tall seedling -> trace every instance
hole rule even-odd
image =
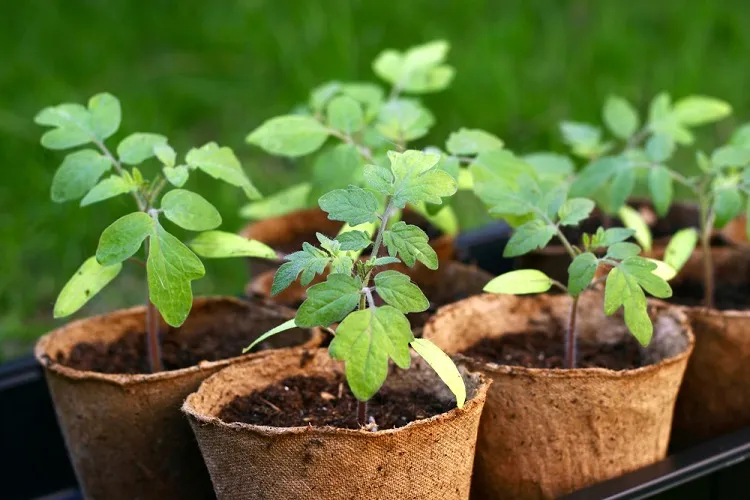
[[[275,275],[272,293],[277,294],[299,278],[303,287],[328,268],[330,272],[325,282],[312,286],[307,291],[307,298],[298,310],[295,318],[261,336],[248,349],[272,335],[294,327],[335,327],[335,336],[328,349],[331,357],[345,362],[345,373],[349,387],[358,401],[358,421],[364,425],[367,421],[366,403],[386,381],[390,360],[405,370],[410,364],[410,346],[430,364],[455,395],[459,408],[463,405],[466,395],[464,383],[452,360],[428,340],[414,338],[406,314],[424,311],[430,306],[427,298],[408,276],[394,270],[382,270],[382,266],[402,262],[411,267],[418,261],[433,270],[438,268],[438,257],[428,243],[428,236],[419,228],[401,221],[389,224],[394,213],[409,203],[439,203],[456,192],[456,181],[438,167],[440,155],[408,150],[404,152],[388,152],[390,166],[367,165],[363,171],[367,189],[352,185],[344,189],[331,190],[319,199],[319,204],[331,220],[343,221],[353,226],[369,222],[380,226],[373,242],[367,233],[357,230],[341,233],[333,239],[318,233],[320,248],[305,242],[301,251],[290,254]],[[349,252],[360,252],[371,246],[370,257],[354,260]],[[387,248],[387,255],[380,255],[382,247]]]
[[[273,259],[276,253],[264,245],[229,233],[214,231],[223,220],[214,206],[200,195],[182,188],[192,173],[198,170],[242,189],[249,199],[261,197],[245,173],[231,149],[212,143],[189,150],[182,163],[178,163],[175,151],[168,145],[166,137],[158,134],[136,132],[122,139],[114,152],[104,143],[119,130],[121,119],[121,104],[112,94],[102,93],[91,97],[87,107],[71,102],[43,109],[35,118],[36,124],[53,127],[40,138],[44,148],[62,150],[86,146],[68,154],[53,177],[50,197],[56,202],[79,200],[82,207],[124,194],[131,195],[138,210],[120,218],[103,231],[95,255],[85,261],[63,288],[55,304],[54,317],[64,317],[73,314],[117,276],[126,260],[133,260],[145,265],[148,291],[146,328],[149,364],[153,372],[162,370],[159,335],[160,314],[170,326],[179,326],[185,321],[192,307],[191,282],[205,275],[204,266],[196,254],[206,257],[252,256]],[[196,253],[162,227],[162,217],[184,229],[201,233],[189,244]],[[156,175],[147,180],[139,166],[154,157],[162,164]],[[147,261],[140,261],[134,257],[143,244]],[[174,188],[161,195],[169,185]]]

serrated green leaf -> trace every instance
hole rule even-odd
[[[100,93],[91,97],[88,103],[88,108],[90,115],[90,124],[93,132],[99,140],[103,140],[111,136],[118,130],[121,120],[121,106],[119,100],[111,94],[107,93]]]
[[[346,189],[339,189],[331,191],[324,195],[319,200],[319,205],[321,209],[327,213],[330,220],[335,220],[347,222],[351,225],[356,225],[364,223],[373,222],[377,219],[378,202],[374,195],[370,192],[356,186],[351,185]]]
[[[392,190],[392,205],[402,209],[407,203],[414,204],[422,202],[441,204],[442,198],[453,195],[457,189],[457,183],[449,174],[436,168],[440,156],[413,150],[409,150],[402,153],[389,151],[388,156],[391,163],[391,170],[394,179]]]
[[[618,242],[610,246],[607,251],[606,257],[618,260],[623,260],[633,256],[637,256],[641,252],[641,248],[637,245],[633,243],[627,242]]]
[[[714,192],[713,209],[715,216],[714,223],[714,227],[721,228],[725,226],[728,222],[739,214],[743,208],[743,201],[742,196],[738,190],[731,188],[719,188]]]
[[[187,154],[185,160],[189,167],[199,169],[212,177],[242,189],[248,199],[253,200],[261,198],[260,194],[242,168],[241,164],[232,150],[227,147],[220,147],[214,142],[210,142],[199,148],[193,148]]]
[[[564,202],[557,212],[559,217],[559,223],[564,226],[576,225],[589,217],[595,206],[594,202],[588,199],[582,198],[573,198]]]
[[[217,228],[221,223],[222,219],[217,209],[209,202],[204,198],[196,193],[181,189],[174,189],[162,197],[161,204],[161,208],[166,218],[183,228],[192,231],[206,231]]]
[[[576,257],[571,263],[568,268],[568,293],[574,297],[579,295],[588,287],[595,275],[598,265],[598,258],[592,253],[586,252],[576,256]]]
[[[642,247],[645,252],[650,252],[652,247],[652,236],[648,225],[638,211],[624,204],[618,211],[618,216],[626,227],[634,231],[633,236],[638,244]]]
[[[176,187],[182,187],[187,181],[189,177],[189,172],[187,167],[183,165],[179,165],[175,167],[165,166],[162,170],[165,176],[169,183]]]
[[[556,228],[538,219],[536,219],[523,224],[516,229],[506,245],[503,254],[504,257],[516,257],[530,252],[536,249],[545,247],[556,233]]]
[[[159,143],[154,146],[154,154],[159,160],[163,164],[168,167],[174,167],[176,160],[176,154],[173,148],[169,144],[165,143]]]
[[[301,183],[282,190],[275,193],[260,200],[247,204],[240,209],[239,216],[253,220],[260,220],[272,218],[284,215],[308,206],[308,201],[311,190],[311,185],[307,183]]]
[[[201,233],[192,240],[189,245],[194,252],[201,257],[206,258],[255,257],[253,258],[276,259],[277,255],[275,250],[261,242],[256,240],[250,240],[237,234],[221,231],[207,231]]]
[[[603,111],[603,118],[605,123],[612,133],[619,138],[623,139],[627,139],[635,133],[638,127],[639,121],[637,113],[633,106],[624,98],[616,96],[610,96],[606,102]]]
[[[80,206],[82,207],[123,194],[128,193],[135,189],[135,185],[128,182],[118,175],[113,175],[100,181],[88,192],[80,202]]]
[[[488,152],[480,153],[469,167],[475,193],[486,206],[493,207],[494,212],[500,215],[505,214],[500,210],[507,205],[516,211],[516,215],[522,215],[531,211],[536,201],[530,196],[534,193],[526,193],[519,189],[519,179],[526,177],[533,179],[537,178],[534,167],[507,150],[496,150]]]
[[[673,195],[673,182],[670,173],[666,167],[658,165],[649,169],[648,182],[649,191],[657,214],[661,217],[665,217],[671,204]]]
[[[466,398],[466,388],[462,377],[455,364],[450,357],[428,339],[420,338],[412,341],[410,345],[432,368],[455,396],[458,408],[463,408]]]
[[[386,303],[405,313],[423,312],[429,308],[429,302],[418,286],[412,283],[409,277],[397,271],[391,270],[387,270],[377,274],[374,279],[377,293]]]
[[[298,310],[296,316],[296,324],[301,327],[327,326],[340,321],[348,314],[356,308],[360,300],[362,284],[360,279],[348,275],[332,273],[328,275],[327,280],[311,287],[307,291],[307,297]]]
[[[424,264],[428,268],[434,270],[438,268],[438,258],[436,252],[429,244],[427,234],[416,226],[406,224],[402,221],[394,223],[391,229],[383,232],[383,241],[386,246],[391,257],[399,256],[407,266],[413,267],[417,260]]]
[[[717,121],[731,114],[731,106],[725,102],[711,97],[701,96],[688,96],[676,102],[673,111],[673,115],[678,122],[688,126],[695,126]]]
[[[374,266],[382,266],[390,264],[400,263],[401,262],[398,258],[387,256],[383,256],[385,257],[379,257],[371,261],[373,267]]]
[[[490,151],[503,148],[504,142],[494,135],[479,129],[474,129],[460,128],[457,132],[453,132],[449,137],[446,143],[446,148],[449,153],[456,155],[476,155],[485,151]]]
[[[393,195],[393,185],[394,179],[393,175],[389,169],[376,165],[366,165],[364,169],[364,177],[368,186],[380,193],[388,195]]]
[[[92,149],[84,149],[68,154],[56,172],[52,182],[51,191],[51,199],[55,202],[63,202],[81,198],[94,187],[101,176],[112,167],[110,160]]]
[[[162,135],[150,133],[141,133],[137,132],[128,136],[119,143],[117,147],[117,153],[120,161],[125,164],[132,165],[138,165],[146,160],[155,156],[154,147],[160,144],[166,144],[167,138]]]
[[[65,103],[57,106],[45,108],[36,115],[35,122],[40,125],[57,127],[44,133],[41,139],[41,144],[48,149],[65,149],[70,148],[91,142],[95,135],[91,125],[91,116],[88,110],[80,104]]]
[[[364,125],[364,116],[363,111],[359,103],[351,97],[344,95],[333,98],[330,102],[327,107],[328,124],[333,128],[342,132],[347,135],[351,135],[361,130]]]
[[[490,293],[519,295],[526,294],[543,293],[549,290],[552,286],[552,280],[544,273],[538,270],[530,269],[507,272],[494,278],[485,285],[484,291]]]
[[[305,242],[303,245],[303,250],[292,253],[286,257],[287,262],[281,265],[275,275],[272,286],[271,295],[275,296],[295,281],[300,274],[302,274],[301,283],[304,286],[308,285],[314,278],[318,274],[322,274],[331,260],[330,256],[326,253]]]
[[[100,237],[96,255],[98,262],[105,267],[120,263],[135,254],[140,248],[144,240],[155,232],[155,221],[147,214],[143,212],[134,212],[120,218],[105,229]]]
[[[246,137],[246,142],[260,147],[270,154],[292,157],[296,157],[309,154],[320,148],[329,136],[329,131],[325,126],[312,117],[299,115],[283,115],[266,121]]]
[[[651,135],[646,144],[646,153],[649,160],[656,163],[660,163],[665,161],[672,157],[675,149],[675,143],[671,136],[661,133]]]
[[[414,340],[408,320],[400,311],[390,306],[383,306],[374,309],[370,308],[352,313],[345,318],[336,330],[336,334],[329,347],[329,354],[334,359],[345,361],[345,369],[348,385],[357,399],[364,401],[372,397],[383,384],[387,375],[389,357],[400,367],[405,369],[409,367],[411,361],[408,344]]]
[[[560,129],[564,140],[572,149],[575,154],[586,158],[590,158],[598,152],[600,147],[601,134],[601,130],[594,126],[585,123],[571,122],[561,122]]]
[[[122,264],[118,263],[110,266],[103,266],[98,263],[96,257],[89,257],[81,266],[65,285],[58,296],[54,306],[53,314],[55,318],[59,318],[69,316],[77,311],[116,277],[122,269]]]
[[[430,111],[425,108],[417,101],[409,99],[395,99],[387,102],[380,108],[376,124],[376,130],[390,141],[401,143],[412,141],[425,136],[435,121],[434,117]]]
[[[159,311],[168,325],[175,327],[180,326],[186,319],[192,307],[193,300],[191,282],[204,276],[205,270],[199,258],[186,246],[156,222],[155,234],[150,238],[149,256],[147,262],[147,274],[150,299]]]
[[[341,243],[341,250],[348,251],[356,251],[366,249],[371,243],[371,238],[366,232],[357,230],[351,230],[340,234],[335,238]]]

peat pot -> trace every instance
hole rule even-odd
[[[480,375],[463,371],[468,397],[463,409],[456,408],[452,395],[432,370],[420,360],[414,358],[410,370],[394,370],[387,380],[386,388],[411,390],[425,388],[447,403],[448,411],[429,418],[414,421],[400,428],[384,430],[351,429],[309,426],[291,427],[274,427],[237,422],[227,423],[218,417],[223,407],[236,397],[262,390],[292,376],[317,376],[331,378],[343,372],[343,363],[332,361],[324,349],[311,352],[302,350],[271,353],[263,359],[234,365],[209,378],[184,402],[183,409],[193,428],[219,499],[382,499],[467,499],[469,494],[478,425],[489,383]]]
[[[219,370],[240,360],[265,357],[271,350],[213,361],[201,361],[192,366],[155,373],[107,373],[73,368],[65,364],[73,353],[80,357],[82,352],[98,348],[98,356],[105,357],[119,339],[144,337],[146,307],[137,307],[101,316],[75,321],[42,337],[36,345],[35,354],[44,369],[62,432],[84,496],[90,499],[118,499],[213,498],[210,481],[192,434],[179,409],[186,396],[197,389],[202,381]],[[166,363],[167,343],[202,342],[225,335],[246,344],[267,330],[293,317],[294,312],[283,308],[256,304],[232,298],[196,298],[190,317],[180,328],[174,329],[162,323],[161,328]],[[290,335],[279,336],[276,344],[265,344],[266,348],[299,345],[315,346],[321,342],[322,334],[317,330],[298,330]],[[79,343],[91,343],[87,350],[82,350]],[[145,338],[139,341],[145,352]]]
[[[448,353],[456,354],[471,370],[479,371],[492,379],[478,437],[473,492],[476,498],[507,498],[520,499],[553,498],[658,461],[666,455],[677,392],[693,345],[693,338],[685,316],[679,309],[654,305],[651,312],[654,323],[654,337],[649,347],[639,353],[645,366],[617,371],[601,368],[555,369],[506,366],[482,361],[459,354],[484,339],[494,339],[511,334],[528,335],[532,332],[559,330],[566,323],[571,299],[567,296],[542,295],[522,297],[484,294],[442,308],[425,326],[424,335]],[[577,335],[579,344],[614,345],[630,336],[621,317],[604,316],[600,292],[587,292],[580,296]]]

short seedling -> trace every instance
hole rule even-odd
[[[330,327],[338,323],[329,351],[331,357],[345,362],[345,373],[351,391],[360,402],[358,408],[358,420],[363,426],[367,421],[366,402],[377,392],[386,380],[390,358],[402,369],[410,366],[410,346],[428,362],[455,395],[459,407],[463,406],[466,396],[464,383],[456,367],[448,356],[428,340],[415,338],[405,314],[424,311],[429,307],[429,302],[417,285],[411,282],[408,276],[395,270],[379,270],[382,266],[403,263],[411,267],[418,261],[433,270],[438,268],[438,257],[428,243],[428,236],[418,227],[398,221],[389,226],[392,216],[408,203],[439,203],[456,192],[456,181],[438,167],[439,155],[409,150],[402,153],[389,151],[390,168],[373,165],[366,166],[363,172],[368,190],[355,186],[330,191],[320,198],[319,204],[331,220],[343,221],[353,226],[365,223],[380,224],[373,243],[368,234],[358,230],[341,233],[334,240],[319,233],[320,249],[306,242],[301,251],[290,254],[275,275],[272,293],[277,294],[299,278],[303,286],[310,284],[316,275],[329,271],[326,281],[310,287],[307,292],[307,298],[297,311],[296,318],[268,332],[255,341],[248,349],[272,335],[294,327]],[[349,252],[360,252],[373,245],[368,259],[353,259]],[[387,257],[378,255],[384,245],[388,251]],[[386,305],[376,304],[377,295]],[[373,191],[380,194],[384,200],[375,195]]]
[[[138,210],[122,217],[105,229],[100,238],[96,255],[86,260],[61,291],[54,308],[54,317],[67,317],[79,309],[119,274],[125,260],[135,260],[146,267],[148,290],[146,330],[149,362],[153,372],[162,370],[159,335],[160,314],[168,324],[176,327],[184,322],[192,307],[191,282],[205,275],[204,266],[195,253],[162,226],[161,216],[185,230],[202,232],[190,244],[194,251],[204,257],[252,256],[275,259],[276,253],[266,246],[230,233],[212,230],[221,224],[222,219],[215,207],[200,195],[182,188],[193,171],[200,170],[215,178],[241,188],[250,199],[260,197],[231,149],[212,143],[190,150],[185,157],[185,164],[177,164],[177,156],[163,135],[135,132],[120,141],[114,154],[104,142],[119,130],[121,119],[121,104],[112,94],[102,93],[92,97],[86,106],[69,103],[43,109],[35,118],[37,124],[54,127],[41,137],[42,145],[55,151],[86,145],[90,146],[68,154],[54,176],[51,191],[52,201],[63,202],[80,199],[82,207],[123,194],[131,194]],[[160,172],[148,181],[138,166],[155,156],[162,165]],[[143,244],[146,250],[146,262],[133,258]],[[159,197],[168,184],[177,187]]]
[[[567,186],[561,185],[543,192],[534,179],[524,174],[518,180],[521,187],[515,191],[502,187],[484,195],[492,199],[491,212],[511,214],[526,221],[516,228],[504,251],[504,257],[516,257],[548,245],[556,235],[566,249],[572,261],[568,269],[568,286],[551,279],[541,271],[531,269],[514,271],[499,276],[486,284],[485,291],[506,294],[526,294],[546,292],[554,285],[571,296],[571,310],[566,331],[566,347],[565,366],[573,369],[576,365],[576,323],[579,297],[582,292],[606,280],[604,299],[604,312],[609,316],[623,306],[626,326],[642,345],[648,345],[652,337],[653,327],[649,317],[645,292],[660,298],[670,297],[672,292],[662,273],[672,271],[660,263],[639,256],[641,249],[638,245],[625,241],[633,235],[633,230],[622,228],[598,229],[593,235],[583,234],[581,248],[571,244],[562,231],[563,226],[575,226],[590,216],[595,205],[593,201],[583,198],[567,198]],[[603,273],[596,277],[601,264]]]

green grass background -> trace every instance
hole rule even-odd
[[[746,29],[750,6],[746,0],[707,0],[555,1],[531,0],[391,1],[151,0],[25,0],[4,3],[0,20],[0,358],[22,354],[37,336],[53,325],[51,310],[55,295],[79,264],[93,253],[102,228],[132,208],[127,196],[80,210],[75,204],[53,205],[48,198],[51,177],[64,155],[43,150],[38,143],[41,131],[31,120],[40,107],[65,101],[83,101],[96,92],[108,90],[120,97],[124,110],[123,128],[116,139],[136,130],[166,133],[179,151],[211,139],[235,147],[259,188],[269,194],[302,175],[292,163],[270,160],[243,143],[244,135],[265,119],[288,110],[307,96],[310,87],[330,79],[374,79],[369,63],[382,48],[402,48],[440,37],[452,42],[450,60],[458,74],[449,91],[425,99],[440,120],[429,139],[441,143],[450,131],[462,125],[490,129],[515,150],[561,149],[555,124],[563,118],[598,121],[600,104],[609,92],[623,94],[644,109],[653,93],[668,88],[675,97],[697,92],[723,97],[734,105],[735,117],[706,133],[720,137],[750,112],[750,30]],[[122,276],[81,314],[87,314],[143,301],[144,291],[139,268]],[[209,262],[208,277],[195,284],[199,293],[238,293],[246,278],[242,261]],[[236,230],[243,224],[236,211],[243,200],[240,192],[202,176],[195,184],[225,215],[224,229]]]

